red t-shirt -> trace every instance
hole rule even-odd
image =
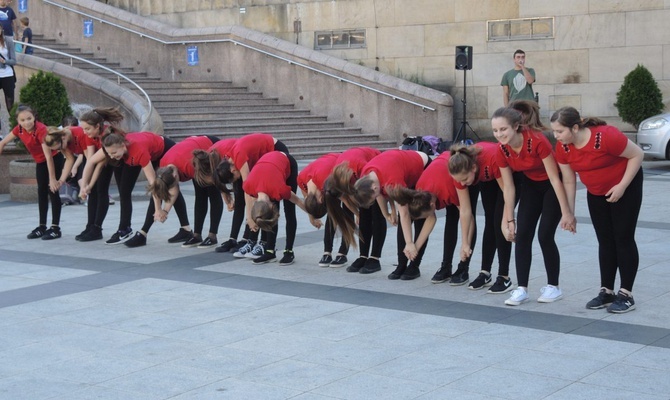
[[[47,128],[43,123],[36,121],[33,132],[27,132],[18,125],[13,128],[12,133],[22,141],[28,151],[34,159],[36,163],[42,163],[47,161],[42,146],[44,139],[48,132]],[[52,156],[56,155],[59,152],[56,150],[51,152]]]
[[[307,191],[307,185],[310,180],[316,185],[319,190],[323,190],[325,179],[331,174],[333,169],[336,165],[336,161],[340,155],[339,153],[329,153],[319,158],[308,165],[298,174],[297,181],[298,185],[302,190]]]
[[[247,178],[243,183],[243,188],[244,192],[253,197],[257,197],[259,192],[265,193],[273,200],[277,201],[290,199],[292,191],[291,187],[285,184],[290,175],[290,163],[288,158],[284,153],[277,151],[272,151],[262,156],[258,161],[250,172]]]
[[[220,155],[222,159],[225,158],[232,158],[232,151],[237,139],[232,138],[230,139],[226,139],[217,141],[208,148],[208,152],[215,151]]]
[[[68,144],[67,148],[74,154],[85,154],[85,151],[89,145],[89,139],[82,128],[77,126],[68,127],[68,128],[72,134],[72,137]]]
[[[336,166],[346,161],[348,163],[349,169],[353,171],[355,179],[358,179],[361,175],[364,166],[375,157],[381,154],[379,150],[367,147],[358,147],[349,149],[340,154],[336,162]]]
[[[180,181],[183,182],[194,178],[194,168],[192,163],[193,153],[194,150],[204,150],[209,148],[212,144],[211,140],[205,136],[191,136],[176,144],[164,154],[160,161],[160,167],[164,167],[171,164],[175,166],[178,172]]]
[[[477,163],[479,171],[473,184],[495,180],[501,177],[500,169],[496,161],[499,153],[498,145],[491,142],[480,142],[475,145],[481,149],[481,150],[477,157]],[[461,184],[460,182],[454,181],[454,183],[457,189],[465,189],[467,186]]]
[[[591,135],[586,145],[578,150],[573,144],[564,145],[559,142],[556,147],[556,158],[559,164],[569,164],[573,171],[578,173],[581,181],[590,193],[595,195],[604,196],[610,189],[621,181],[627,167],[628,159],[621,156],[627,145],[629,139],[615,127],[607,125],[590,127]]]
[[[522,131],[523,139],[523,146],[518,154],[508,145],[498,144],[500,150],[497,159],[497,163],[500,168],[510,167],[514,171],[522,172],[530,179],[536,181],[543,181],[549,179],[542,160],[552,154],[552,149],[551,144],[545,135],[540,132],[529,130]]]
[[[459,200],[454,180],[448,170],[448,163],[450,156],[450,152],[445,152],[434,159],[421,175],[416,185],[416,190],[426,191],[435,195],[437,199],[436,206],[437,210],[443,209],[450,205],[454,205],[459,206]]]
[[[126,144],[127,152],[123,158],[124,163],[130,166],[140,166],[143,168],[147,166],[150,162],[159,160],[163,154],[164,146],[164,141],[163,137],[151,132],[138,132],[136,133],[129,133],[124,137],[128,143]]]
[[[409,150],[388,150],[375,157],[365,165],[360,176],[365,176],[371,172],[375,172],[380,182],[381,192],[382,196],[387,196],[385,188],[388,186],[400,186],[410,188],[414,188],[419,178],[424,170],[424,163],[422,158],[418,152]]]
[[[274,139],[270,134],[257,133],[253,133],[237,139],[232,151],[232,159],[234,160],[235,166],[239,171],[246,162],[248,165],[250,171],[262,155],[274,151]]]
[[[102,146],[101,141],[101,137],[99,136],[95,138],[92,138],[87,136],[87,146],[95,146],[96,151],[100,149]],[[103,129],[102,132],[106,130],[109,125],[105,124]]]

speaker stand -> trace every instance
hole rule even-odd
[[[453,143],[463,142],[467,140],[467,127],[470,131],[479,142],[481,139],[476,133],[467,120],[467,95],[466,74],[467,70],[464,69],[463,72],[464,77],[463,80],[464,81],[463,88],[463,97],[461,100],[463,104],[463,117],[459,129],[454,137]]]

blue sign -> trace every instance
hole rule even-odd
[[[94,31],[93,21],[91,20],[84,20],[83,23],[83,36],[87,38],[92,37],[93,37]]]
[[[19,0],[18,3],[18,12],[21,13],[26,13],[28,10],[28,0]]]
[[[191,46],[187,47],[187,62],[189,66],[197,66],[199,63],[198,47],[196,46]]]

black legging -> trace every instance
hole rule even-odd
[[[336,232],[336,230],[330,218],[326,216],[324,235],[323,244],[324,242],[324,253],[332,253],[333,249],[333,245]],[[346,242],[342,240],[337,254],[347,255],[348,253],[349,247]],[[348,218],[353,218],[353,214],[346,205],[340,202],[340,208],[342,209],[342,213]]]
[[[120,218],[118,230],[120,231],[124,231],[131,228],[133,207],[132,202],[132,193],[141,171],[141,166],[130,166],[123,164],[112,168],[119,192],[120,202]]]
[[[365,257],[380,258],[386,237],[387,229],[387,222],[376,200],[369,208],[359,208],[359,240],[360,256]]]
[[[402,227],[402,223],[398,214],[397,239],[397,248],[398,266],[402,267],[406,267],[409,261],[407,257],[404,253],[404,249],[406,244]],[[416,241],[425,223],[425,219],[417,219],[412,221],[412,225],[414,226],[414,241]],[[418,251],[418,255],[411,263],[418,268],[420,265],[428,243],[428,239]]]
[[[481,269],[490,273],[495,256],[497,251],[498,257],[498,275],[503,276],[508,276],[512,245],[505,238],[501,229],[501,224],[504,208],[504,202],[503,193],[497,181],[493,180],[479,183],[483,209],[484,209],[485,219],[482,241],[482,258]]]
[[[86,227],[88,228],[94,225],[101,228],[109,208],[109,186],[115,168],[109,165],[102,166],[101,172],[88,196],[87,219],[87,223]],[[80,166],[80,170],[83,170],[85,162]]]
[[[297,228],[296,205],[289,200],[282,200],[286,222],[286,239],[285,250],[293,250]],[[285,183],[290,187],[292,192],[295,193],[297,189],[298,166],[296,160],[286,152],[290,165],[290,174]],[[267,238],[266,243],[266,250],[275,250],[277,234],[278,234],[278,223],[276,223],[271,232],[266,232],[265,234]],[[279,209],[279,201],[272,200],[272,204]]]
[[[62,204],[59,191],[51,192],[49,185],[49,173],[46,161],[41,163],[36,163],[36,176],[38,195],[39,225],[46,226],[47,216],[50,201],[52,205],[52,225],[58,226],[60,222]],[[64,165],[64,158],[62,154],[58,152],[53,158],[56,179],[59,179]]]
[[[243,189],[243,183],[241,179],[238,179],[233,182],[234,206],[230,235],[230,238],[237,240],[241,227],[245,220],[245,205],[246,207],[245,195]],[[245,225],[245,231],[243,237],[248,239],[250,231],[247,225]]]
[[[539,181],[534,181],[524,176],[524,181],[521,189],[519,205],[517,215],[517,225],[515,254],[518,285],[522,287],[528,286],[532,255],[532,244],[539,219],[538,238],[542,252],[549,285],[558,286],[560,270],[560,254],[554,238],[557,227],[561,219],[561,211],[557,197],[549,180]]]
[[[217,188],[213,186],[201,187],[196,180],[192,180],[195,192],[194,213],[194,233],[201,236],[208,208],[208,202],[209,200],[210,212],[210,224],[209,233],[216,235],[218,233],[218,229],[223,211],[223,200],[221,194]]]
[[[613,290],[617,272],[619,270],[621,281],[621,288],[632,291],[639,264],[639,254],[635,239],[636,227],[642,200],[643,184],[643,173],[641,168],[620,199],[613,203],[607,202],[606,196],[599,196],[588,193],[587,198],[588,207],[599,245],[599,260],[601,280],[601,286]]]
[[[451,266],[452,264],[455,251],[458,239],[458,235],[460,215],[458,207],[454,205],[448,205],[446,208],[446,218],[443,239],[443,251],[442,266]],[[468,191],[470,199],[471,208],[473,213],[473,219],[475,216],[475,212],[477,205],[477,201],[479,193],[479,189],[478,185],[473,185],[468,187]],[[475,222],[471,246],[470,244],[471,249],[475,248],[477,236],[477,227]],[[461,262],[464,267],[469,267],[472,256],[471,254],[467,259]]]

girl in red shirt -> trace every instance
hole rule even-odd
[[[381,153],[378,149],[363,147],[345,150],[337,159],[335,167],[331,175],[324,184],[325,196],[325,201],[329,218],[333,223],[333,230],[339,226],[342,233],[342,240],[348,245],[353,243],[353,233],[357,228],[354,214],[358,216],[359,252],[359,257],[347,268],[347,272],[360,272],[370,258],[374,264],[379,264],[387,230],[386,221],[376,201],[370,208],[358,208],[353,200],[354,186],[355,181],[359,178],[365,165]],[[373,265],[365,271],[375,269]]]
[[[26,238],[31,239],[41,238],[43,240],[59,239],[62,235],[59,225],[62,205],[59,193],[59,188],[68,176],[62,174],[64,160],[62,154],[49,148],[43,142],[47,132],[47,127],[35,119],[35,113],[29,106],[20,105],[17,110],[17,126],[5,137],[0,142],[0,155],[6,144],[18,137],[24,144],[26,148],[36,162],[36,175],[38,194],[39,224]],[[52,225],[47,229],[47,215],[50,201],[52,206]]]
[[[639,264],[638,249],[635,240],[635,231],[642,200],[643,186],[643,174],[641,166],[644,155],[642,150],[617,129],[596,118],[581,118],[577,110],[571,107],[565,107],[555,112],[550,119],[552,129],[557,140],[556,155],[563,177],[563,182],[571,209],[574,213],[576,189],[576,172],[587,189],[587,203],[599,245],[599,256],[601,287],[599,294],[585,305],[589,309],[599,309],[607,307],[607,311],[614,313],[624,313],[636,309],[632,291]],[[613,290],[618,269],[622,285],[617,295]]]
[[[502,175],[505,206],[502,228],[507,240],[516,242],[515,256],[518,286],[504,303],[513,306],[519,305],[529,300],[527,291],[532,257],[532,244],[536,228],[539,220],[538,239],[542,249],[548,284],[542,288],[538,302],[547,303],[562,299],[562,293],[559,287],[560,255],[554,236],[559,223],[563,229],[574,232],[576,223],[574,215],[570,209],[550,143],[538,126],[529,125],[528,121],[539,121],[537,103],[525,101],[515,101],[507,108],[501,108],[495,111],[492,118],[493,133],[501,146],[497,161]],[[514,218],[515,199],[516,195],[512,171],[520,171],[525,174],[519,197],[518,217]],[[523,115],[519,110],[511,107],[517,107],[525,111]]]
[[[194,136],[185,139],[175,145],[163,155],[160,161],[160,167],[156,172],[156,178],[153,184],[149,186],[149,191],[153,197],[156,210],[165,210],[159,217],[159,222],[164,222],[170,209],[177,203],[184,200],[180,193],[179,182],[193,180],[195,196],[194,213],[195,222],[193,232],[182,227],[175,237],[170,239],[170,243],[184,242],[181,247],[211,248],[217,241],[217,233],[223,210],[223,200],[218,190],[212,185],[201,186],[194,178],[195,172],[194,164],[192,160],[194,152],[203,151],[211,147],[213,143],[217,142],[219,138],[207,136]],[[202,231],[208,207],[208,198],[211,211],[209,232],[207,238],[202,239]]]

